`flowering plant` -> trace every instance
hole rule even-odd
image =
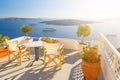
[[[42,37],[41,40],[48,43],[55,43],[60,42],[56,39],[49,38],[48,36],[46,37]]]
[[[95,63],[100,61],[100,59],[101,55],[99,54],[97,54],[97,52],[96,48],[92,47],[87,47],[89,48],[84,48],[81,54],[82,59],[88,62],[90,62]]]
[[[60,42],[56,39],[51,39],[52,44],[53,43],[55,43]]]

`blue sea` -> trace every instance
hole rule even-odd
[[[65,38],[76,39],[80,40],[81,38],[82,37],[78,37],[76,34],[78,25],[71,26],[55,25],[50,25],[43,23],[39,23],[42,21],[47,21],[43,19],[39,19],[41,20],[0,20],[0,34],[2,34],[10,37],[10,39],[16,38],[21,36],[25,36],[23,35],[25,34],[21,33],[20,29],[23,24],[27,24],[31,26],[32,28],[32,32],[29,32],[28,35],[33,37],[37,37],[38,38],[44,36],[56,37],[61,38]],[[89,40],[97,39],[97,33],[100,32],[101,32],[106,35],[107,34],[117,34],[119,37],[120,31],[120,20],[110,21],[112,20],[108,21],[110,20],[106,21],[102,21],[98,23],[87,24],[90,25],[91,29],[91,33],[90,36],[89,36],[84,39]],[[43,31],[44,28],[53,28],[57,30],[55,31]],[[33,24],[35,25],[32,25]]]

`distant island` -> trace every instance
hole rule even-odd
[[[39,22],[42,23],[56,25],[63,25],[67,26],[74,25],[85,24],[98,23],[94,21],[85,21],[81,20],[69,19],[64,19],[62,20],[57,20],[45,21]]]
[[[86,24],[98,23],[100,22],[94,21],[87,21],[83,20],[71,19],[60,19],[58,20],[54,19],[54,21],[51,17],[51,20],[50,18],[48,22],[48,20],[39,22],[39,23],[43,23],[53,25],[58,25],[69,26],[73,25]],[[6,18],[0,18],[0,20],[44,20],[46,19],[38,18],[25,18],[13,17],[10,17]],[[38,25],[36,24],[29,24],[32,26]]]
[[[7,18],[0,18],[0,20],[40,20],[42,18],[23,18],[13,17],[9,17]]]

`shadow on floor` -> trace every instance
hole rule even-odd
[[[39,68],[40,65],[37,66],[35,66],[28,70],[24,72],[22,72],[13,76],[12,76],[8,78],[5,79],[8,80],[51,80],[54,76],[54,74],[58,71],[60,70],[57,70],[55,66],[50,66],[45,69],[43,68]],[[15,79],[19,76],[20,76],[19,79]],[[48,68],[48,69],[47,70],[47,68]]]
[[[82,73],[81,64],[80,62],[79,64],[78,64],[72,68],[70,73],[69,80],[86,80],[84,78],[84,74]],[[103,75],[103,73],[101,72],[97,80],[104,80]]]
[[[53,66],[48,66],[48,67],[44,69],[43,66],[43,62],[41,61],[36,61],[35,64],[34,63],[32,67],[27,67],[25,66],[29,63],[28,61],[24,63],[24,62],[23,63],[21,66],[22,67],[18,68],[16,67],[20,67],[15,65],[14,63],[13,65],[14,62],[11,63],[7,65],[7,64],[0,67],[3,69],[0,69],[1,71],[5,70],[3,71],[7,70],[6,71],[14,67],[15,68],[17,68],[17,69],[7,73],[3,75],[0,76],[2,77],[7,76],[9,76],[4,79],[7,80],[49,80],[54,79],[55,74],[60,70],[58,69],[56,69],[55,65]],[[80,56],[78,52],[73,50],[69,50],[65,49],[65,61],[63,65],[64,67],[64,64],[70,64],[72,65],[68,66],[69,67],[73,66],[75,62],[77,62],[80,58]],[[40,54],[40,58],[42,55],[43,54]],[[58,77],[59,80],[61,77]],[[66,68],[65,70],[67,70],[67,67]],[[43,51],[39,52],[42,53],[42,52]],[[8,65],[12,64],[11,65],[11,66]],[[24,64],[25,64],[26,65],[22,65]],[[17,62],[15,63],[17,64]],[[74,70],[70,70],[72,71]],[[72,72],[71,73],[72,76]],[[71,80],[71,78],[69,79]],[[10,67],[7,67],[8,66]],[[13,74],[14,73],[16,74]]]
[[[80,59],[80,56],[78,52],[74,50],[67,50],[66,48],[65,53],[65,63],[72,64],[74,64],[76,62]]]

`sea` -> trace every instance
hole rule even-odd
[[[25,36],[24,35],[20,30],[21,26],[24,24],[30,25],[32,27],[32,31],[28,33],[28,37],[29,36],[33,37],[37,39],[40,37],[47,36],[51,37],[64,38],[75,39],[79,40],[83,38],[77,36],[76,32],[77,32],[78,25],[64,26],[66,25],[55,25],[43,23],[41,23],[39,22],[46,21],[46,19],[38,19],[36,20],[0,20],[0,34],[2,34],[6,36],[9,36],[10,38],[11,39],[16,38],[21,36]],[[84,39],[89,40],[93,40],[97,39],[97,35],[100,31],[101,32],[106,35],[109,34],[116,34],[119,38],[120,32],[120,19],[118,20],[101,20],[101,21],[89,24],[87,25],[89,25],[91,29],[91,33],[90,36],[89,36]],[[57,31],[44,31],[42,30],[46,28],[53,28]]]

